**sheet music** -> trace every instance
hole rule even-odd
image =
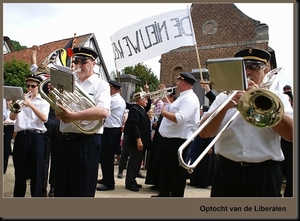
[[[21,87],[9,86],[4,86],[4,99],[20,100],[24,100],[25,98],[23,90]]]
[[[55,68],[51,68],[50,71],[50,79],[51,85],[59,90],[62,89],[69,92],[73,93],[75,89],[75,76],[73,72],[67,67],[62,66],[53,64]]]
[[[212,89],[221,91],[244,90],[248,87],[247,82],[245,67],[243,60],[243,58],[239,57],[236,57],[232,58],[209,59],[207,61],[207,66],[209,73]]]

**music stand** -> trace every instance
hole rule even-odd
[[[237,57],[233,58],[228,58],[212,59],[208,59],[207,62],[207,66],[209,73],[210,81],[211,83],[212,89],[221,91],[244,90],[247,88],[247,81],[245,67],[242,57]]]
[[[53,64],[54,66],[54,67],[50,69],[50,78],[51,86],[57,88],[61,93],[63,90],[73,93],[75,89],[75,76],[73,72],[68,68],[66,67]]]
[[[4,86],[4,99],[19,100],[24,100],[25,98],[23,90],[21,87],[11,86]]]

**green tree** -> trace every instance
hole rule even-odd
[[[114,71],[115,70],[111,71],[110,75],[110,79],[118,81],[116,72]]]
[[[15,51],[19,51],[28,48],[25,46],[21,46],[19,42],[14,40],[11,40],[11,42],[15,50]]]
[[[25,87],[25,80],[26,76],[30,74],[30,65],[26,62],[14,59],[13,60],[6,62],[4,62],[4,68],[3,72],[4,80],[4,84],[8,86],[15,86],[22,87],[26,92]]]
[[[143,63],[138,63],[137,65],[133,66],[125,67],[123,71],[124,74],[130,74],[136,76],[136,78],[140,80],[140,81],[136,86],[135,92],[140,92],[142,88],[143,89],[145,84],[147,83],[149,87],[149,90],[150,92],[155,91],[159,89],[159,82],[158,78],[154,75],[153,71],[145,65],[141,64]]]

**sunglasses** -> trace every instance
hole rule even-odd
[[[262,63],[245,63],[245,69],[255,70],[259,70],[265,67],[266,66]]]
[[[72,62],[75,64],[77,64],[81,63],[82,65],[86,64],[88,59],[82,59],[80,60],[76,59]]]
[[[32,85],[26,84],[26,86],[25,84],[26,88],[31,88],[29,87],[34,88],[35,88],[39,85]]]

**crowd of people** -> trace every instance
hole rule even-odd
[[[95,105],[79,111],[71,111],[63,105],[58,104],[59,111],[51,106],[39,93],[38,86],[45,78],[45,73],[37,74],[36,56],[38,49],[33,47],[31,73],[25,80],[27,92],[31,97],[23,101],[19,110],[10,109],[10,99],[3,100],[4,154],[4,174],[6,173],[8,158],[12,155],[15,179],[13,197],[24,197],[27,186],[27,180],[30,180],[30,193],[32,197],[95,197],[95,191],[115,191],[115,176],[119,179],[125,178],[125,189],[137,192],[144,186],[135,178],[143,178],[145,185],[159,193],[151,197],[184,197],[186,184],[197,188],[211,188],[211,197],[282,197],[281,191],[284,178],[285,186],[283,197],[293,197],[293,132],[293,97],[290,85],[283,87],[284,93],[275,90],[271,91],[281,100],[284,107],[281,119],[271,128],[263,128],[252,125],[244,120],[240,112],[226,128],[222,128],[237,111],[236,107],[240,99],[247,91],[259,88],[266,74],[270,71],[269,66],[271,56],[265,49],[249,48],[236,52],[235,57],[243,57],[248,84],[244,91],[237,91],[228,102],[229,95],[225,93],[213,93],[208,82],[199,82],[208,100],[208,104],[201,104],[193,88],[197,80],[191,73],[181,72],[177,78],[176,89],[162,97],[152,99],[143,92],[138,92],[133,95],[131,102],[126,102],[121,94],[122,84],[114,80],[105,81],[99,78],[93,71],[98,54],[93,49],[85,47],[73,47],[74,67],[77,71],[76,84],[86,92]],[[203,123],[207,124],[187,147],[183,152],[183,158],[187,162],[193,163],[202,152],[207,152],[190,175],[178,160],[178,149]],[[73,122],[97,122],[100,120],[104,124],[92,132],[85,132]],[[222,132],[212,147],[206,151],[208,145],[221,130]],[[43,89],[46,94],[52,89],[49,83]],[[210,117],[221,105],[222,109],[211,119]],[[145,93],[150,92],[147,83],[144,87]],[[114,167],[118,165],[118,174],[114,173]],[[161,84],[158,89],[166,89],[165,85]],[[11,139],[15,139],[11,150]],[[146,170],[146,175],[142,174],[141,169]],[[118,163],[114,164],[117,155]],[[51,188],[47,190],[48,183]]]

